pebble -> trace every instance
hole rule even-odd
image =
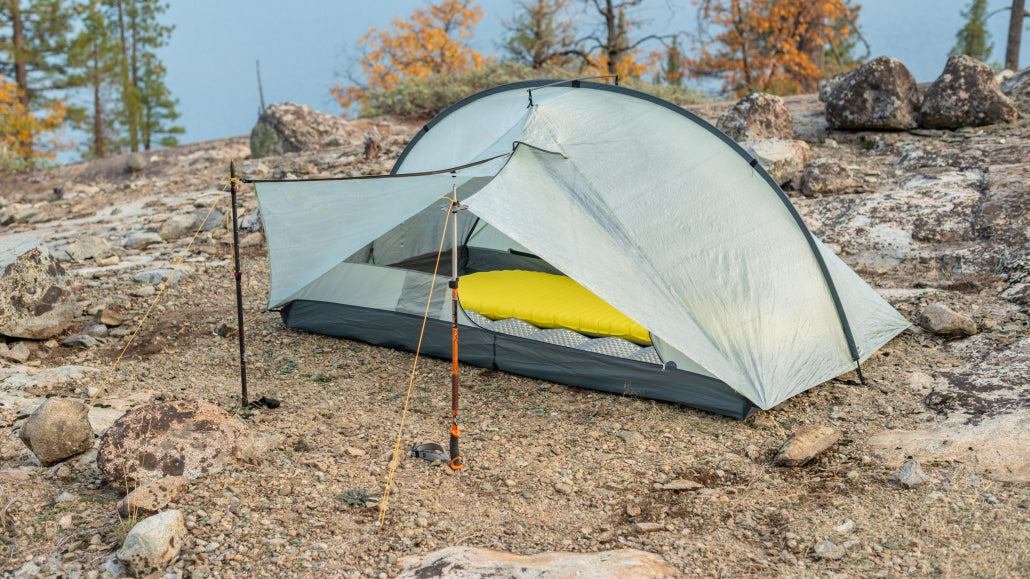
[[[907,461],[899,473],[898,478],[901,485],[905,488],[915,488],[924,484],[931,480],[925,475],[919,462],[915,459]]]

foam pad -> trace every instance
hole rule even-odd
[[[616,337],[640,343],[650,343],[649,332],[567,276],[519,270],[504,270],[469,274],[461,278],[459,284],[459,299],[463,309],[476,311],[493,320],[516,318],[541,328],[564,328],[590,335]]]

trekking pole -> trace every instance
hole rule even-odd
[[[230,184],[232,216],[234,270],[233,274],[235,278],[238,322],[238,331],[240,358],[241,396],[241,406],[245,408],[249,406],[247,387],[245,355],[243,306],[241,272],[239,252],[239,238],[237,222],[237,180],[235,176],[235,161],[230,161]]]
[[[466,208],[458,203],[456,191],[456,185],[452,185],[452,200],[450,208],[453,217],[452,262],[452,277],[449,283],[452,294],[452,421],[450,429],[449,453],[451,458],[450,463],[451,470],[459,470],[464,468],[464,462],[459,450],[459,440],[461,433],[456,420],[459,407],[458,316],[458,254],[457,213]]]

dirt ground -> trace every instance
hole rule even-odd
[[[912,376],[957,367],[963,358],[945,339],[911,328],[863,364],[866,386],[852,374],[824,383],[744,422],[672,404],[581,389],[462,365],[462,445],[468,467],[460,472],[409,457],[399,464],[385,509],[382,501],[392,449],[424,442],[446,443],[450,403],[449,362],[421,357],[413,373],[414,354],[284,328],[276,313],[261,313],[269,287],[264,246],[244,248],[243,265],[250,398],[270,395],[283,401],[279,410],[240,410],[237,342],[216,332],[221,325],[236,326],[229,249],[218,232],[200,238],[185,256],[191,274],[165,291],[116,367],[129,335],[113,337],[95,350],[32,342],[34,370],[79,364],[100,370],[62,383],[29,387],[26,394],[84,399],[102,385],[101,405],[184,399],[208,400],[239,416],[265,450],[256,461],[194,481],[174,507],[184,510],[189,534],[181,554],[167,571],[174,577],[387,577],[397,574],[397,559],[456,545],[482,546],[523,554],[558,551],[582,552],[634,548],[660,554],[685,575],[709,577],[1030,577],[1030,487],[986,476],[973,459],[923,462],[932,482],[912,490],[899,486],[897,462],[869,444],[870,437],[885,430],[921,430],[945,420]],[[52,467],[40,467],[15,434],[24,414],[0,406],[0,570],[10,576],[30,563],[51,577],[107,577],[120,570],[109,562],[132,524],[114,510],[125,491],[103,479],[90,452]],[[150,174],[130,176],[81,164],[9,182],[0,196],[40,200],[54,183],[92,179],[101,189],[73,200],[79,216],[17,226],[2,234],[68,240],[98,227],[154,228],[156,215],[211,203],[224,184],[227,159],[245,150],[244,139],[166,150]],[[75,332],[91,320],[91,312],[113,301],[129,312],[123,328],[134,329],[155,299],[131,295],[137,284],[127,270],[75,276],[83,313],[75,322]],[[771,458],[790,433],[806,424],[827,424],[843,432],[840,442],[814,462],[799,468],[774,467]],[[894,267],[882,272],[859,271],[883,286],[911,290],[890,300],[909,319],[935,295],[915,288],[916,277]],[[371,171],[390,164],[333,163],[294,155],[266,161],[269,173]],[[949,293],[954,301],[1000,308],[996,289]],[[173,265],[189,239],[137,252]],[[698,491],[663,491],[660,485],[680,478],[703,484]],[[845,548],[838,559],[817,556],[813,548],[824,540]],[[1007,310],[1005,322],[1026,329],[1025,313]],[[844,152],[872,165],[883,161],[846,145]],[[240,195],[247,210],[257,204],[247,186]],[[1016,329],[991,339],[1010,342],[1020,337]],[[92,263],[69,264],[73,272]],[[404,430],[398,430],[407,400]]]

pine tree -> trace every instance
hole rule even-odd
[[[119,50],[113,34],[113,26],[106,9],[98,3],[91,3],[84,12],[79,33],[72,44],[68,59],[75,71],[70,78],[74,84],[87,89],[91,103],[80,119],[73,121],[76,127],[90,134],[90,140],[81,148],[85,156],[102,157],[119,152],[123,145],[116,123],[118,94]]]
[[[512,61],[539,69],[547,65],[562,67],[568,64],[570,58],[569,51],[573,49],[575,42],[575,22],[566,16],[570,0],[524,0],[516,3],[517,13],[513,19],[502,24],[510,32],[505,41],[504,47]]]
[[[119,49],[119,71],[121,83],[119,122],[125,127],[129,150],[138,151],[142,148],[148,150],[153,146],[153,136],[163,134],[162,143],[175,143],[174,135],[184,132],[182,127],[171,125],[179,116],[175,108],[177,101],[172,98],[164,83],[164,69],[156,55],[156,50],[166,44],[174,27],[159,24],[158,18],[167,8],[167,4],[161,0],[107,0],[112,11],[118,34],[116,39]]]
[[[32,114],[42,114],[53,120],[53,112],[74,115],[79,112],[52,96],[54,92],[70,88],[67,57],[77,8],[70,0],[35,0],[24,3],[20,0],[0,0],[0,74],[13,82],[17,98],[22,108]],[[28,159],[39,156],[49,156],[49,151],[39,152],[34,141],[37,133],[28,133],[18,150]],[[66,148],[62,143],[52,142],[49,149]]]
[[[987,0],[972,0],[968,7],[960,13],[967,23],[956,33],[957,45],[950,51],[950,55],[964,54],[981,61],[985,62],[989,59],[994,46],[990,41],[990,33],[987,28],[986,22],[987,14]]]

